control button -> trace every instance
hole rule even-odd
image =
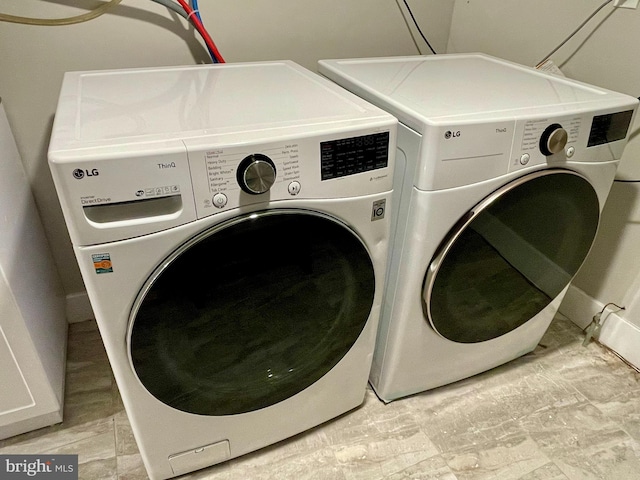
[[[292,181],[288,186],[288,192],[293,196],[297,195],[300,192],[301,188],[301,184],[297,181]]]
[[[573,156],[575,153],[575,147],[571,146],[566,149],[566,156],[569,158],[573,157]]]
[[[544,156],[549,156],[561,152],[567,144],[568,138],[567,131],[559,124],[553,124],[547,127],[541,136],[540,141],[540,149]]]
[[[237,182],[244,192],[254,195],[262,194],[268,192],[276,180],[276,169],[275,165],[271,159],[265,155],[261,154],[253,154],[244,158],[240,164],[237,171]]]
[[[522,165],[527,165],[530,159],[530,155],[527,153],[523,153],[525,154],[522,154],[519,160],[519,163]]]
[[[228,199],[226,195],[222,193],[218,193],[213,196],[212,202],[213,200],[213,205],[219,208],[223,208],[227,203]]]

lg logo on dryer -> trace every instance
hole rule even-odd
[[[447,130],[444,135],[445,139],[457,138],[461,136],[461,131],[453,131]]]
[[[95,168],[90,170],[76,169],[73,172],[73,177],[79,180],[84,178],[85,176],[89,177],[93,176],[97,176],[99,175],[99,171]]]

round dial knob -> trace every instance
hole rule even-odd
[[[568,135],[565,129],[559,124],[553,124],[546,128],[541,137],[540,142],[540,149],[544,156],[549,156],[558,153],[563,150],[567,143]]]
[[[240,187],[247,193],[254,195],[265,193],[269,190],[274,183],[276,178],[276,167],[272,160],[267,156],[260,154],[253,154],[244,158],[239,165],[237,172],[237,180]]]

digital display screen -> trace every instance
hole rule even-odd
[[[587,147],[596,146],[624,139],[626,136],[633,114],[633,110],[615,113],[596,116],[593,119],[588,141]]]
[[[321,177],[323,181],[387,167],[389,151],[389,132],[379,133],[324,142],[320,143],[321,153]]]

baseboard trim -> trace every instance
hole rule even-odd
[[[66,312],[68,323],[76,323],[95,318],[87,293],[84,291],[66,295]]]
[[[559,311],[582,329],[586,328],[592,320],[594,315],[601,310],[604,304],[594,299],[578,288],[573,285],[570,285],[564,298],[559,308]]]
[[[637,369],[640,369],[640,332],[640,328],[622,317],[617,313],[611,313],[604,321],[599,337],[599,341],[614,351]]]
[[[629,363],[640,370],[640,328],[621,316],[622,311],[609,314],[602,321],[602,327],[597,339],[601,343],[609,348],[625,359]],[[578,288],[571,285],[560,307],[560,312],[581,328],[585,329],[596,313],[602,310],[605,304],[594,299]]]

